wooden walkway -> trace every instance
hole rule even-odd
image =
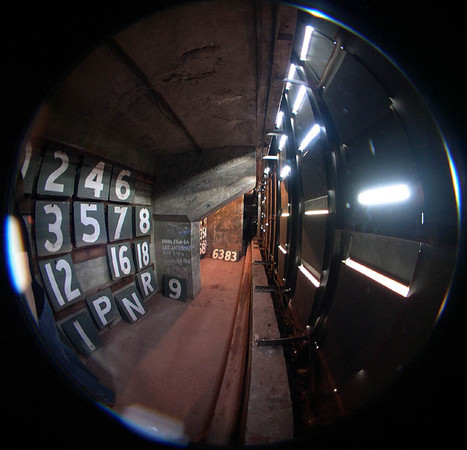
[[[261,257],[259,250],[249,247],[246,256],[236,263],[207,259],[201,260],[202,290],[196,298],[183,303],[172,300],[158,293],[145,303],[147,314],[133,325],[121,322],[103,336],[104,345],[93,353],[89,361],[90,368],[116,392],[115,412],[142,434],[184,444],[190,441],[208,444],[215,447],[260,445],[293,438],[293,420],[286,366],[281,346],[256,346],[259,338],[273,339],[279,336],[271,295],[267,293],[255,292],[254,285],[267,285],[263,266],[250,264]]]

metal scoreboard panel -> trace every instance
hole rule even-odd
[[[63,339],[68,339],[81,354],[88,355],[101,344],[99,333],[121,316],[130,324],[140,319],[146,312],[143,302],[159,290],[150,250],[151,237],[153,230],[153,212],[152,207],[133,203],[136,198],[136,171],[113,163],[98,156],[83,153],[67,146],[48,142],[44,153],[40,145],[29,143],[25,147],[20,164],[23,193],[32,195],[33,220],[31,229],[39,269],[48,300],[55,312],[60,312],[72,305],[71,314],[57,322]],[[81,286],[77,273],[81,276],[86,272],[74,269],[72,257],[81,262],[93,262],[95,253],[91,247],[107,243],[107,259],[99,259],[99,264],[107,265],[105,271],[109,270],[111,283],[104,284],[102,279],[88,280]],[[129,278],[130,284],[114,296],[112,292],[114,282],[134,274],[134,282]],[[144,185],[138,203],[150,203]],[[86,286],[94,286],[99,290],[88,296],[82,288]],[[183,298],[185,294],[172,282],[176,294]],[[83,276],[94,277],[93,271]],[[83,304],[84,309],[73,312]]]
[[[97,157],[90,155],[86,155],[82,164],[81,167],[77,185],[77,194],[78,198],[107,201],[109,196],[110,182],[112,170],[112,164]]]
[[[35,238],[37,255],[42,256],[55,255],[71,251],[70,222],[70,202],[57,202],[53,201],[36,201],[35,206]]]
[[[152,207],[144,206],[134,206],[134,223],[135,237],[148,236],[152,231],[152,216],[153,212]]]
[[[112,244],[107,246],[107,254],[112,280],[117,280],[119,279],[135,273],[134,259],[130,241],[126,241],[118,244]]]
[[[164,296],[168,297],[177,301],[186,302],[187,296],[187,286],[185,278],[180,278],[172,276],[165,275],[163,276],[164,292]]]
[[[66,254],[62,256],[54,259],[42,260],[38,262],[45,289],[49,300],[55,311],[59,311],[76,302],[82,299],[83,295],[81,287],[75,271],[73,265],[70,254]]]
[[[143,300],[145,300],[149,297],[154,293],[157,292],[157,281],[154,274],[154,270],[151,268],[149,268],[137,273],[135,278],[137,287],[140,294]]]
[[[81,354],[87,356],[100,346],[103,345],[97,329],[91,318],[90,313],[86,310],[82,310],[81,312],[61,322],[60,325],[62,329],[68,338]]]
[[[106,288],[91,296],[86,297],[87,304],[97,326],[101,329],[116,319],[120,316],[114,297],[110,288]]]
[[[134,241],[133,244],[134,258],[135,256],[136,271],[139,271],[149,266],[151,262],[150,253],[150,238],[139,239]]]
[[[133,207],[129,205],[119,204],[113,204],[109,203],[107,209],[107,216],[108,234],[109,242],[125,239],[129,239],[133,237]]]
[[[121,313],[123,317],[126,321],[130,323],[134,323],[147,313],[142,303],[142,300],[139,294],[134,285],[133,285],[115,294],[115,299]]]
[[[129,168],[123,167],[118,165],[114,165],[112,172],[109,195],[109,200],[113,202],[119,202],[130,203],[134,201],[135,195],[136,176],[134,170]]]
[[[21,166],[20,170],[21,178],[23,182],[23,192],[26,194],[32,194],[34,190],[34,184],[39,168],[40,162],[39,153],[36,147],[30,142],[28,142],[25,147],[24,155],[22,155]]]
[[[74,193],[77,162],[77,157],[65,148],[58,149],[50,149],[45,153],[40,170],[38,178],[36,192],[40,195],[71,197]]]
[[[73,205],[74,230],[76,247],[80,247],[105,243],[107,242],[107,237],[105,215],[104,204],[100,202],[91,203],[79,202],[74,202]]]

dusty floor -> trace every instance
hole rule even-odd
[[[165,297],[159,292],[145,303],[147,314],[133,325],[122,321],[116,325],[113,331],[104,335],[104,345],[93,354],[93,363],[101,373],[105,373],[106,382],[113,385],[116,394],[115,411],[121,415],[137,404],[152,413],[171,416],[182,423],[186,434],[190,440],[197,440],[208,424],[216,402],[228,353],[243,268],[243,259],[234,263],[204,258],[201,262],[202,289],[196,299],[182,303]]]

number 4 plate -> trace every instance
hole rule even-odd
[[[87,154],[81,167],[78,185],[77,194],[79,198],[101,200],[108,200],[110,183],[111,169],[111,164],[91,155]]]

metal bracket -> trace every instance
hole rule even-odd
[[[266,133],[267,136],[272,136],[277,135],[275,136],[287,135],[287,131],[283,130],[268,130]]]
[[[283,81],[285,83],[289,83],[298,85],[302,85],[308,88],[309,87],[310,87],[307,82],[301,80],[286,78],[284,78]]]
[[[268,285],[266,286],[255,286],[255,291],[258,292],[275,292],[278,290],[277,286]]]
[[[287,344],[309,339],[309,335],[305,335],[303,336],[299,336],[283,338],[271,339],[262,338],[257,340],[257,346],[274,346]]]

